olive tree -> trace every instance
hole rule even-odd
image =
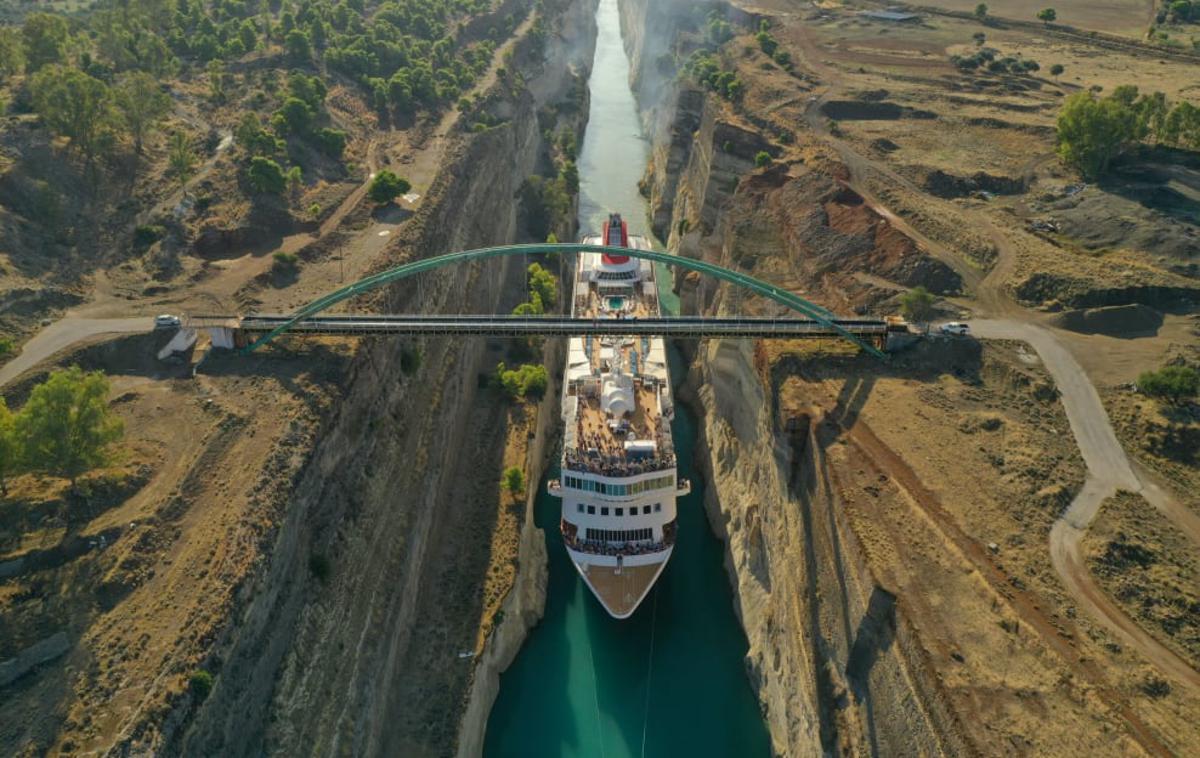
[[[109,382],[102,372],[86,372],[76,366],[69,369],[54,371],[47,380],[34,388],[16,421],[17,432],[24,443],[24,460],[30,469],[68,479],[74,489],[79,475],[110,462],[112,445],[123,436],[123,422],[108,407]]]
[[[18,472],[21,459],[22,448],[16,426],[15,417],[8,409],[4,399],[0,396],[0,495],[8,495],[7,478]]]

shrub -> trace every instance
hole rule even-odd
[[[296,271],[299,267],[299,259],[297,254],[281,251],[274,253],[272,269],[277,273],[291,273]]]
[[[260,156],[253,156],[246,174],[248,182],[256,193],[281,195],[287,186],[287,176],[280,165],[276,161]]]
[[[159,240],[165,235],[165,231],[164,227],[157,225],[140,225],[136,227],[134,235],[134,243],[137,248],[147,248]]]
[[[411,188],[411,184],[405,179],[400,177],[391,171],[386,169],[379,172],[372,181],[368,190],[369,197],[377,204],[384,205],[392,202],[395,198],[408,192]]]
[[[212,689],[214,680],[213,675],[206,670],[200,669],[193,673],[189,679],[189,688],[198,701],[203,701],[208,696]]]
[[[522,397],[542,397],[548,385],[548,375],[544,365],[524,364],[514,370],[508,370],[503,362],[497,364],[496,375],[496,380],[499,387],[509,396],[513,398]]]
[[[524,474],[521,468],[517,466],[511,466],[504,471],[503,478],[504,488],[508,492],[515,498],[521,494],[525,488],[525,479]]]
[[[0,339],[0,359],[9,355],[14,351],[14,341],[10,338],[4,337]]]
[[[1139,375],[1137,385],[1140,391],[1149,396],[1160,398],[1173,403],[1194,397],[1200,392],[1200,372],[1189,366],[1169,365],[1155,371],[1147,371]]]
[[[900,300],[902,314],[908,320],[915,323],[926,323],[932,319],[936,312],[934,308],[935,297],[922,286],[918,286],[903,295]]]
[[[755,157],[755,163],[756,167],[761,168],[771,165],[772,159],[769,153],[765,151],[759,151]]]
[[[345,132],[341,130],[330,128],[322,128],[315,133],[314,137],[315,141],[320,151],[328,156],[336,159],[340,159],[344,152],[347,141],[347,136]]]

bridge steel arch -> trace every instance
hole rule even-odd
[[[539,254],[578,255],[585,253],[604,253],[627,256],[662,263],[713,276],[720,280],[745,288],[825,326],[876,357],[887,360],[886,354],[835,323],[833,315],[822,307],[754,277],[712,263],[658,251],[589,244],[540,243],[493,247],[447,254],[406,263],[370,276],[331,292],[301,307],[285,322],[245,347],[243,352],[250,353],[287,331],[295,324],[341,302],[410,276],[443,267],[496,257]]]

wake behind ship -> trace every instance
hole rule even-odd
[[[687,480],[678,480],[670,422],[674,413],[665,346],[661,337],[571,337],[563,387],[564,438],[561,479],[550,482],[550,494],[562,498],[560,529],[568,554],[587,586],[613,618],[629,618],[644,599],[671,557],[676,535],[676,498],[691,491]],[[587,253],[581,254],[572,285],[572,316],[594,319],[632,319],[657,316],[660,308],[653,263],[621,254]],[[584,244],[650,250],[648,239],[631,235],[619,214],[611,214],[600,235],[583,237]]]

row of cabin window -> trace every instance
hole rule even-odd
[[[648,540],[653,539],[652,529],[647,528],[628,530],[611,530],[587,528],[585,537],[590,541],[621,542],[628,542]]]
[[[662,507],[661,503],[655,503],[652,510],[651,505],[646,505],[642,506],[642,515],[648,515],[652,512],[657,513],[661,512]],[[597,506],[593,505],[586,505],[586,513],[589,515],[595,515]],[[606,506],[600,506],[600,516],[606,516],[610,515],[610,507]],[[622,507],[615,507],[615,516],[620,517],[625,515],[626,508]],[[638,506],[632,506],[628,508],[629,516],[634,516],[638,515]],[[585,513],[585,505],[582,503],[577,503],[577,512],[581,513]]]
[[[646,491],[670,487],[672,483],[672,476],[658,477],[628,485],[624,484],[610,484],[568,475],[564,476],[564,482],[567,487],[589,492],[595,492],[603,495],[616,496],[623,496],[636,495]]]

